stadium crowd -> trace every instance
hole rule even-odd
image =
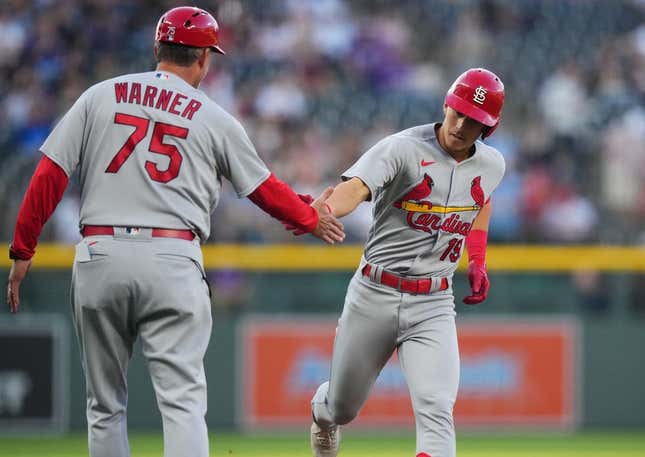
[[[380,137],[400,129],[441,119],[443,96],[453,78],[470,66],[484,66],[498,73],[506,83],[507,99],[501,127],[489,140],[506,157],[507,175],[493,198],[492,240],[514,242],[562,242],[645,243],[645,3],[641,0],[604,0],[543,2],[536,0],[419,0],[404,2],[387,0],[224,0],[195,2],[215,14],[222,28],[222,45],[229,55],[218,57],[201,89],[243,123],[259,152],[275,173],[299,191],[314,194],[338,182],[340,173]],[[184,1],[83,0],[3,0],[0,7],[0,239],[10,240],[18,206],[39,155],[38,148],[60,115],[94,82],[128,72],[147,71],[155,67],[150,43],[159,13]],[[211,241],[280,242],[293,237],[246,199],[238,200],[228,187],[215,214]],[[77,239],[78,188],[73,182],[41,239],[68,242]],[[371,208],[367,204],[345,221],[349,241],[364,240]]]

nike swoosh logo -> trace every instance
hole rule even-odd
[[[426,161],[422,159],[421,162],[421,166],[427,166],[431,165],[435,163],[434,161]]]

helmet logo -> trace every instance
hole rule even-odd
[[[482,104],[482,106],[485,101],[487,90],[482,86],[480,86],[475,89],[473,97],[473,101],[476,103],[481,104]]]
[[[176,31],[176,27],[174,26],[169,26],[168,29],[167,36],[168,34],[167,41],[174,41],[174,36]]]

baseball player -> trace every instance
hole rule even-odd
[[[71,287],[73,315],[86,380],[89,447],[91,457],[125,457],[130,455],[126,423],[127,388],[126,373],[135,340],[140,337],[163,422],[165,457],[205,457],[209,455],[206,422],[206,384],[203,362],[211,331],[210,302],[199,243],[209,238],[211,212],[218,203],[222,178],[228,179],[240,197],[247,197],[272,216],[331,243],[343,240],[342,226],[322,203],[332,189],[308,206],[284,183],[278,180],[260,159],[240,123],[198,89],[208,70],[213,53],[225,54],[219,45],[217,22],[207,11],[192,7],[179,7],[164,13],[156,28],[155,54],[158,64],[156,71],[125,75],[99,83],[84,92],[47,138],[41,149],[44,155],[33,176],[19,213],[9,257],[14,258],[9,278],[8,301],[13,312],[19,311],[19,287],[30,265],[40,230],[60,200],[70,175],[79,169],[81,189],[80,225],[83,238],[76,248]]]
[[[452,277],[465,247],[469,255],[468,278],[473,293],[462,300],[467,304],[478,304],[486,299],[489,285],[485,263],[487,233],[491,209],[490,196],[502,179],[505,169],[504,160],[498,151],[478,140],[492,134],[499,124],[504,98],[504,87],[500,79],[487,69],[475,68],[460,75],[446,93],[443,122],[414,127],[386,137],[370,149],[342,176],[343,182],[336,187],[327,202],[336,218],[348,215],[364,200],[374,201],[373,221],[362,259],[349,285],[335,340],[329,381],[319,387],[312,400],[313,423],[311,429],[311,446],[315,457],[337,456],[340,437],[339,426],[348,423],[357,415],[381,369],[396,349],[410,391],[416,424],[417,457],[454,457],[456,452],[452,411],[458,389],[459,369]]]

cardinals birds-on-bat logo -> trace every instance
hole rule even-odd
[[[434,185],[434,181],[428,174],[424,174],[422,181],[393,204],[397,208],[404,208],[404,203],[413,202],[414,204],[429,210],[433,208],[433,203],[428,200],[432,192]],[[472,198],[476,205],[480,208],[484,206],[485,202],[485,195],[481,185],[481,176],[476,176],[471,182],[471,186],[470,193]],[[461,210],[469,210],[478,209],[478,208],[465,207]]]
[[[425,200],[430,196],[435,183],[428,174],[424,174],[423,180],[400,199],[394,203],[394,206],[401,209],[403,202],[410,201],[414,201],[418,204],[427,207],[428,210],[433,206],[432,202]]]
[[[424,174],[422,181],[414,187],[393,204],[394,207],[405,210],[407,223],[411,228],[431,233],[438,231],[443,231],[451,233],[458,233],[466,236],[472,227],[472,223],[461,219],[460,212],[479,212],[485,203],[485,195],[481,185],[481,176],[475,177],[470,184],[470,195],[475,204],[463,206],[443,206],[439,204],[433,204],[429,199],[434,187],[434,181],[428,174]]]
[[[481,176],[476,176],[471,183],[471,196],[478,207],[483,207],[485,203],[485,198],[483,190],[481,186]]]

